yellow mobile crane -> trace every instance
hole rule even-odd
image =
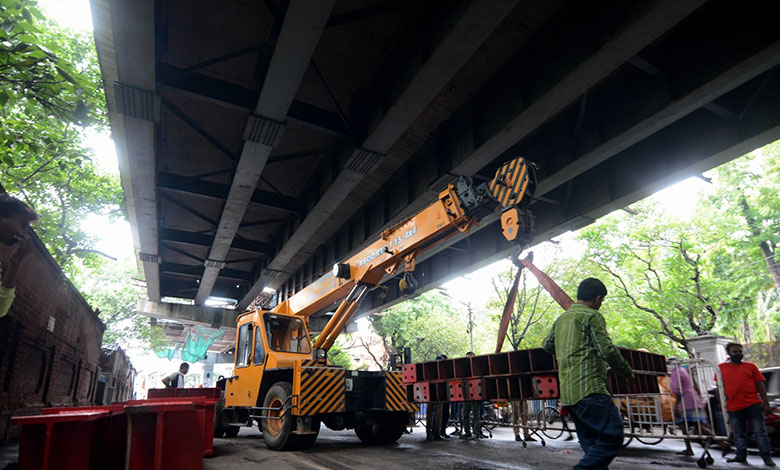
[[[473,185],[471,179],[463,177],[440,193],[436,201],[411,217],[384,230],[375,242],[346,261],[335,264],[332,271],[268,311],[260,310],[248,311],[238,317],[234,375],[227,379],[224,388],[224,405],[217,415],[217,433],[234,437],[242,426],[250,426],[257,420],[267,447],[274,450],[300,449],[309,447],[317,438],[321,423],[334,430],[352,428],[364,443],[394,442],[402,435],[417,406],[407,401],[399,370],[359,371],[330,366],[327,362],[327,351],[355,314],[368,292],[377,287],[385,276],[391,276],[404,269],[398,286],[404,294],[411,294],[418,286],[413,274],[417,256],[456,234],[469,231],[486,215],[500,210],[503,234],[511,242],[525,243],[532,228],[532,219],[526,208],[534,186],[533,165],[518,157],[507,162],[497,170],[491,181]],[[339,306],[313,344],[308,331],[308,318],[340,300]]]

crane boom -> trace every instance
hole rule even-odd
[[[273,308],[271,312],[295,315],[307,318],[339,300],[343,300],[313,346],[327,350],[352,318],[368,291],[378,285],[385,275],[394,275],[403,265],[404,275],[401,281],[402,292],[412,292],[417,285],[413,275],[415,258],[422,252],[439,244],[458,233],[470,231],[480,219],[500,207],[504,237],[515,243],[524,243],[533,223],[525,207],[534,186],[531,164],[520,156],[499,167],[491,181],[475,185],[469,178],[463,177],[440,193],[436,201],[412,216],[384,230],[376,241],[342,263],[336,263],[332,271]]]

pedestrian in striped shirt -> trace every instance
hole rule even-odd
[[[623,438],[623,422],[607,388],[607,368],[605,361],[622,376],[632,378],[633,374],[631,367],[612,342],[607,332],[603,315],[598,311],[607,293],[605,285],[599,279],[589,278],[580,283],[577,294],[577,301],[565,312],[558,317],[543,345],[544,350],[556,356],[558,367],[560,402],[564,405],[574,421],[580,444],[585,454],[574,470],[606,469],[621,447]]]

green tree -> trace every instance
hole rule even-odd
[[[94,45],[90,35],[62,30],[58,25],[46,20],[31,0],[0,0],[0,164],[2,184],[9,193],[21,197],[42,216],[35,229],[55,258],[68,274],[73,274],[77,264],[94,265],[99,262],[99,253],[94,249],[95,239],[82,229],[85,218],[95,213],[119,216],[122,193],[117,176],[100,173],[84,140],[85,128],[97,131],[106,129],[106,107]]]
[[[166,335],[159,326],[152,326],[148,317],[135,314],[137,302],[143,294],[142,288],[131,281],[136,269],[132,259],[125,259],[120,261],[102,264],[96,269],[77,274],[74,282],[78,283],[82,292],[89,302],[98,312],[99,316],[106,326],[103,338],[103,344],[116,343],[126,348],[133,345],[148,346],[155,351],[166,348],[169,344]]]
[[[522,270],[515,306],[510,319],[505,342],[514,350],[539,346],[547,334],[561,308],[527,270]],[[584,277],[579,260],[558,257],[542,269],[567,292],[576,292],[577,283]],[[494,294],[486,306],[491,312],[491,321],[496,325],[500,322],[504,308],[517,272],[516,268],[509,268],[490,279],[494,289]]]
[[[405,347],[411,348],[413,361],[416,362],[434,359],[437,355],[445,354],[451,357],[463,356],[468,350],[467,320],[453,306],[448,298],[434,290],[398,304],[370,317],[371,328],[383,340],[385,348],[391,355],[402,352]]]
[[[586,258],[597,266],[607,277],[609,291],[617,294],[606,297],[613,302],[606,305],[621,313],[621,325],[616,336],[623,338],[626,328],[632,328],[631,335],[641,340],[631,345],[657,350],[664,344],[681,348],[692,356],[687,340],[692,337],[719,333],[734,334],[744,305],[754,300],[753,294],[736,289],[728,278],[721,276],[719,257],[723,249],[724,234],[702,217],[694,217],[686,222],[671,219],[651,200],[636,205],[632,213],[616,213],[583,230],[580,237],[588,243]],[[641,327],[642,319],[651,321],[655,328]]]
[[[328,359],[331,365],[348,369],[353,369],[352,365],[352,359],[350,355],[339,345],[334,343],[328,352]]]

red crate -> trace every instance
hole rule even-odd
[[[124,410],[128,417],[128,427],[130,448],[125,468],[129,470],[165,470],[173,468],[180,470],[203,470],[203,426],[199,419],[193,403],[162,401],[155,400],[127,406]]]
[[[222,395],[222,389],[218,388],[164,388],[160,389],[150,389],[148,392],[148,398],[161,398],[184,397],[203,397],[217,399],[221,399]]]
[[[533,376],[533,387],[534,398],[541,399],[548,399],[557,398],[559,395],[557,375],[545,375],[543,376]]]
[[[21,470],[77,470],[106,468],[102,459],[102,440],[104,427],[107,423],[106,418],[110,415],[110,411],[93,410],[91,411],[74,411],[32,416],[12,417],[11,424],[21,426],[18,467]]]

